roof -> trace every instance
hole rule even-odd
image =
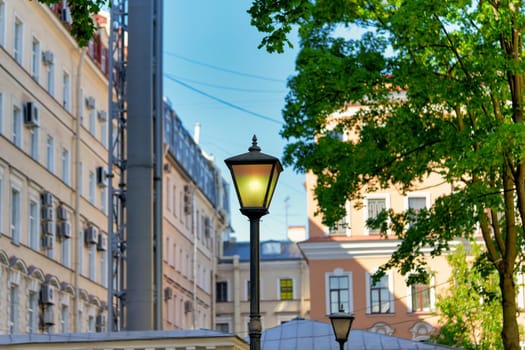
[[[300,250],[295,242],[289,241],[269,240],[260,242],[260,262],[269,261],[296,260],[305,260]],[[248,262],[250,259],[250,242],[227,242],[224,242],[223,255],[229,257],[239,255],[239,262]],[[219,263],[227,261],[224,259],[220,259]]]
[[[200,329],[198,330],[180,330],[158,331],[154,330],[148,331],[129,331],[113,332],[109,333],[105,332],[95,333],[70,333],[64,334],[60,333],[52,334],[22,334],[0,335],[0,345],[16,345],[25,344],[48,343],[64,343],[87,342],[102,342],[118,340],[144,340],[174,338],[182,339],[183,338],[200,338],[237,337],[233,334],[220,332],[211,330]]]
[[[291,350],[338,350],[339,346],[335,339],[331,324],[318,321],[307,320],[296,318],[284,324],[265,330],[262,335],[261,342],[262,350],[284,349]],[[349,340],[345,344],[345,350],[436,350],[453,349],[447,346],[433,344],[429,344],[367,331],[352,329],[349,336]]]

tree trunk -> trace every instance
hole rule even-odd
[[[498,269],[500,280],[500,286],[502,293],[503,322],[502,335],[503,344],[505,350],[520,350],[519,337],[519,332],[516,314],[517,310],[516,304],[515,285],[513,277],[513,264],[506,264],[502,269]]]

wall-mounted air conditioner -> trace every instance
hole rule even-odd
[[[45,249],[53,249],[54,247],[54,237],[51,235],[46,235],[42,237],[42,248]]]
[[[42,233],[47,236],[52,236],[53,234],[53,226],[54,226],[52,221],[47,221],[42,223]]]
[[[106,187],[107,185],[107,176],[106,169],[103,167],[97,167],[96,170],[96,175],[97,185],[100,187]]]
[[[86,244],[97,244],[98,242],[98,230],[95,226],[91,225],[85,230],[85,240]]]
[[[97,116],[99,121],[103,122],[107,121],[107,112],[102,110],[100,110],[99,112],[98,110]]]
[[[97,246],[97,250],[100,251],[106,251],[107,249],[107,238],[104,234],[100,233],[98,236]]]
[[[53,204],[53,194],[50,192],[46,191],[41,194],[41,202],[42,206],[52,206]]]
[[[50,305],[44,309],[43,320],[44,326],[48,326],[46,327],[52,326],[55,324],[54,307]]]
[[[65,206],[61,205],[56,209],[57,211],[57,216],[58,220],[63,221],[67,221],[69,217],[68,211],[67,210]]]
[[[42,52],[42,63],[45,65],[50,65],[54,64],[54,55],[51,51],[47,50]]]
[[[163,168],[166,173],[171,173],[171,165],[168,163],[164,163]]]
[[[41,303],[46,304],[55,304],[55,296],[53,287],[48,283],[45,283],[41,285]]]
[[[164,290],[164,299],[166,300],[168,300],[172,299],[173,295],[173,289],[170,287],[166,287]]]
[[[96,105],[96,101],[94,97],[90,96],[85,99],[86,108],[90,109],[94,109]]]
[[[24,122],[26,127],[31,128],[39,127],[40,125],[40,110],[38,105],[34,102],[27,102],[24,106]]]
[[[184,311],[185,313],[189,313],[193,311],[193,305],[191,301],[185,301],[184,304]]]
[[[71,223],[68,221],[63,221],[58,225],[59,231],[59,233],[62,238],[71,238],[72,234],[71,233]]]
[[[48,206],[44,206],[41,210],[41,220],[44,221],[52,221],[53,219],[53,208]]]

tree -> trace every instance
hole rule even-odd
[[[71,27],[71,34],[75,37],[80,47],[85,47],[92,36],[96,29],[91,16],[94,14],[98,13],[106,2],[106,0],[69,0],[68,5],[71,11],[72,22]],[[40,2],[48,5],[53,4],[61,3],[63,0],[37,0]]]
[[[420,211],[415,225],[405,225],[415,213],[384,213],[381,228],[388,226],[402,243],[383,269],[397,267],[403,274],[424,266],[421,247],[433,247],[431,255],[440,255],[449,248],[449,242],[458,237],[469,238],[479,224],[488,260],[497,271],[502,298],[501,305],[503,318],[502,339],[506,350],[519,350],[519,341],[514,274],[523,253],[523,225],[525,218],[525,159],[523,34],[525,21],[523,2],[496,0],[477,1],[387,0],[296,0],[288,1],[254,0],[251,8],[252,24],[267,34],[261,43],[269,52],[282,52],[289,43],[287,36],[295,26],[299,27],[300,49],[296,62],[296,75],[289,80],[289,92],[283,112],[285,124],[280,134],[288,141],[283,161],[298,171],[314,173],[318,179],[315,194],[325,224],[331,226],[345,214],[345,202],[362,198],[362,190],[394,185],[408,192],[429,174],[436,173],[455,187],[452,194],[438,198],[429,209]],[[337,120],[336,130],[329,131],[329,123],[334,123],[333,113],[345,109],[350,102],[364,107],[350,117]],[[338,132],[346,132],[354,136],[353,142],[343,142],[333,136]],[[345,31],[355,36],[359,29],[365,33],[354,40],[337,34]]]
[[[500,335],[502,317],[501,306],[501,293],[497,285],[498,276],[490,264],[487,265],[486,255],[480,253],[480,247],[475,244],[470,246],[473,251],[469,252],[469,257],[475,257],[474,261],[469,263],[467,254],[463,246],[459,246],[453,253],[447,256],[449,263],[452,268],[452,274],[449,279],[450,287],[446,295],[438,295],[436,305],[439,312],[442,325],[435,339],[439,343],[454,346],[468,350],[494,350],[503,349]]]

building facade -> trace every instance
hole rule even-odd
[[[180,119],[167,101],[165,105],[165,134],[164,193],[164,217],[163,221],[164,271],[164,329],[194,329],[203,328],[212,329],[215,322],[215,277],[217,273],[217,257],[222,234],[230,227],[228,186],[212,159],[203,152],[188,131],[184,128]]]
[[[429,208],[437,198],[451,192],[452,186],[436,175],[431,175],[422,182],[411,192],[404,193],[396,187],[382,188],[372,191],[363,190],[363,200],[359,202],[354,201],[347,203],[347,216],[330,229],[322,224],[322,218],[314,214],[317,208],[313,190],[316,183],[315,175],[309,173],[306,178],[309,239],[298,244],[309,263],[311,297],[313,301],[311,307],[311,316],[312,320],[329,321],[327,315],[338,311],[341,306],[345,312],[355,313],[354,328],[378,332],[399,337],[418,340],[426,340],[438,328],[438,317],[435,311],[436,294],[449,290],[448,279],[451,271],[445,256],[428,258],[428,272],[431,277],[429,284],[407,285],[407,276],[402,276],[396,270],[389,271],[378,282],[374,282],[371,277],[377,269],[389,260],[399,243],[393,235],[386,240],[380,236],[379,231],[369,228],[366,224],[367,219],[376,217],[383,209],[401,212],[410,209],[417,211],[422,208]],[[349,115],[360,107],[354,105],[346,111]],[[341,135],[344,142],[353,136]],[[336,116],[344,118],[346,113]]]
[[[289,241],[261,241],[260,248],[260,302],[261,318],[263,329],[268,329],[289,321],[297,317],[310,318],[310,289],[308,266],[296,243]],[[249,242],[226,241],[224,245],[224,255],[220,257],[217,272],[217,279],[215,284],[217,308],[215,328],[222,331],[235,333],[244,338],[248,336],[248,328],[250,305],[249,283],[250,279],[250,255]]]
[[[106,184],[101,169],[107,168],[107,79],[104,58],[107,51],[103,47],[107,37],[102,29],[97,32],[97,43],[91,42],[89,49],[81,50],[69,32],[71,17],[69,9],[62,4],[47,6],[35,1],[0,0],[0,314],[0,333],[21,333],[91,331],[104,328],[107,278],[107,205]]]

